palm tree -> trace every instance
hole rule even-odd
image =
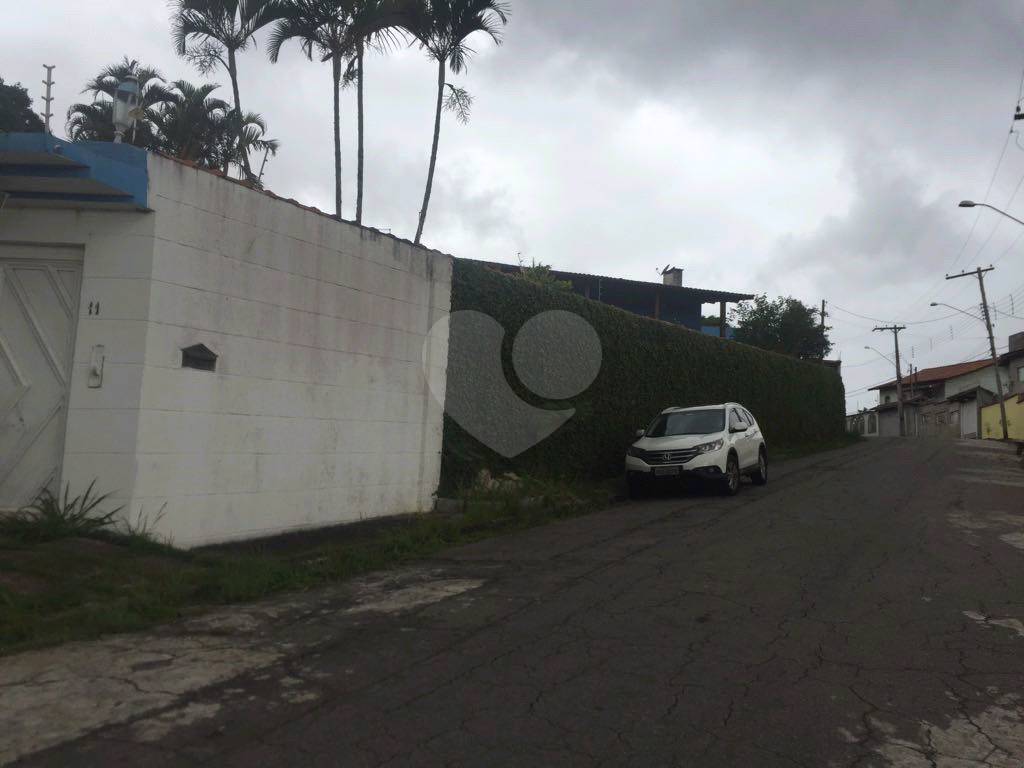
[[[400,16],[397,4],[391,0],[286,0],[280,11],[280,17],[270,35],[268,49],[271,61],[277,62],[282,44],[290,39],[298,39],[303,52],[311,61],[315,50],[323,61],[330,61],[332,66],[336,218],[342,217],[340,114],[340,89],[354,80],[357,84],[357,113],[358,153],[356,223],[361,223],[363,191],[363,62],[366,45],[377,47],[395,41],[398,27],[405,16]],[[343,75],[342,62],[348,61]]]
[[[243,117],[238,84],[237,53],[246,49],[258,31],[276,18],[280,4],[279,0],[174,0],[175,11],[172,18],[172,35],[177,52],[192,61],[204,74],[222,65],[230,76],[235,112]],[[239,134],[239,160],[242,168],[249,180],[253,180],[247,152],[243,144],[243,137]],[[244,119],[237,122],[239,129],[245,123]],[[189,41],[196,43],[190,48]]]
[[[267,156],[275,156],[280,144],[278,140],[266,138],[267,126],[265,120],[258,113],[246,112],[240,118],[235,110],[231,110],[216,123],[221,139],[218,164],[224,174],[228,175],[231,164],[242,168],[243,159],[247,159],[252,152],[264,152],[264,164]],[[259,173],[250,173],[249,183],[261,188],[262,166]]]
[[[105,67],[98,75],[88,82],[82,92],[93,94],[93,103],[74,103],[67,112],[67,131],[72,141],[113,141],[114,135],[112,104],[117,87],[128,77],[133,77],[139,82],[141,117],[136,122],[128,138],[129,142],[142,147],[153,147],[155,142],[154,121],[156,110],[170,98],[162,77],[157,70],[142,65],[125,57],[121,62]]]
[[[268,52],[271,61],[277,63],[282,45],[288,40],[297,38],[304,54],[312,61],[314,49],[321,55],[321,61],[330,60],[332,69],[333,99],[335,196],[336,218],[342,219],[341,149],[340,132],[340,92],[342,81],[342,61],[352,51],[348,35],[349,17],[348,2],[344,0],[288,0],[282,8],[281,15],[271,32],[268,42]]]
[[[446,83],[446,65],[456,75],[466,69],[468,55],[474,52],[467,44],[467,39],[475,32],[484,32],[498,45],[501,41],[501,28],[508,20],[508,4],[502,0],[413,0],[409,9],[411,16],[408,31],[414,35],[430,58],[437,62],[438,68],[434,130],[425,191],[414,242],[420,244],[431,192],[438,148],[442,107],[447,106],[456,112],[460,120],[466,121],[471,100],[467,92]],[[449,92],[446,100],[446,85]]]
[[[180,80],[174,82],[170,98],[157,113],[154,122],[159,133],[158,148],[177,158],[206,167],[220,168],[219,148],[224,142],[223,119],[231,110],[230,104],[223,100],[209,95],[220,86],[213,84],[196,85]]]
[[[347,80],[355,79],[357,88],[357,183],[356,224],[362,224],[364,174],[364,73],[365,49],[369,47],[378,50],[385,50],[397,43],[400,35],[407,30],[410,17],[405,3],[400,0],[354,0],[349,32],[355,47],[355,56],[349,63],[349,69],[346,75]]]

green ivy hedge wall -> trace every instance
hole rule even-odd
[[[575,415],[542,442],[512,458],[502,457],[460,427],[449,415],[445,416],[442,464],[442,488],[452,488],[485,468],[491,471],[543,476],[605,478],[622,473],[625,450],[634,439],[634,434],[664,408],[734,401],[744,404],[760,422],[768,449],[814,443],[841,435],[845,428],[845,400],[841,378],[837,371],[643,317],[564,291],[543,287],[519,277],[504,275],[472,261],[455,259],[451,311],[475,310],[495,319],[505,329],[501,353],[505,379],[520,398],[535,407],[575,410]],[[520,383],[512,365],[512,344],[520,328],[538,313],[551,310],[570,311],[585,319],[596,330],[602,346],[602,366],[590,387],[576,396],[559,402],[540,398]],[[460,338],[460,323],[452,323],[447,372],[448,399],[474,391],[474,384],[487,378],[483,372],[488,361],[478,359],[469,340]],[[502,429],[500,408],[489,415],[487,430]],[[486,399],[478,404],[486,412]]]

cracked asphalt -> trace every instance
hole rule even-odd
[[[733,499],[696,492],[660,496],[446,552],[443,556],[313,593],[222,611],[153,632],[0,659],[0,759],[20,767],[93,766],[367,766],[668,766],[1021,768],[1024,757],[1024,470],[1012,448],[991,441],[877,440],[776,466],[765,488],[745,484]]]

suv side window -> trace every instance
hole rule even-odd
[[[737,409],[733,408],[730,411],[730,428],[749,426]]]
[[[753,426],[756,422],[752,415],[744,407],[741,411],[747,421],[748,425]]]

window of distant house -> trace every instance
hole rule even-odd
[[[890,402],[890,396],[888,395],[886,395],[884,399],[885,404]]]
[[[1024,365],[1017,367],[1016,380],[1018,384],[1024,383]]]
[[[936,424],[939,425],[944,425],[945,423],[945,414],[939,413],[940,414],[936,414]]]
[[[869,414],[868,421],[867,434],[873,434],[877,433],[877,416],[873,413]]]
[[[949,421],[950,425],[957,425],[959,420],[959,412],[951,412],[949,415]]]

